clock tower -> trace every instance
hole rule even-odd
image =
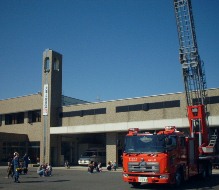
[[[61,121],[59,115],[62,105],[62,55],[50,49],[46,49],[43,53],[43,57],[42,78],[42,99],[43,97],[42,106],[42,128],[43,132],[42,133],[43,135],[40,147],[41,153],[40,151],[41,158],[39,159],[45,163],[49,163],[50,161],[50,127],[56,127],[61,125]]]

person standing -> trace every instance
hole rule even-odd
[[[14,172],[13,165],[13,156],[9,155],[8,162],[8,170],[7,171],[8,175],[8,179],[11,174],[12,179],[13,177]]]
[[[19,155],[16,151],[14,154],[13,162],[14,168],[14,182],[19,183],[21,182],[17,179],[19,179],[19,171],[18,171],[20,167],[20,164]]]
[[[24,167],[24,174],[27,174],[29,161],[30,160],[28,155],[27,154],[26,152],[24,156],[23,155]]]

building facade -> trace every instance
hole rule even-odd
[[[44,51],[43,55],[42,74],[42,92],[35,94],[3,100],[0,100],[0,161],[2,164],[6,163],[9,155],[17,150],[21,155],[26,152],[30,155],[32,163],[43,162],[51,162],[54,166],[63,165],[66,159],[73,164],[77,164],[77,160],[86,148],[93,146],[100,146],[106,148],[106,161],[116,161],[121,164],[120,156],[124,145],[124,138],[129,128],[139,128],[146,131],[153,131],[162,129],[166,126],[175,126],[186,133],[189,131],[189,125],[187,117],[186,100],[184,93],[175,93],[133,98],[132,98],[92,103],[68,97],[62,95],[62,55],[49,49]],[[210,133],[219,129],[219,88],[208,89],[208,93],[207,106],[209,118]]]

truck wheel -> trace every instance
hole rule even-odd
[[[201,176],[201,178],[204,179],[208,178],[207,177],[207,173],[206,168],[202,171]]]
[[[134,182],[130,184],[134,187],[138,187],[142,184],[139,182]]]
[[[206,171],[207,169],[207,177],[212,177],[212,164],[210,162],[208,165],[207,163],[206,169],[207,167]]]
[[[183,179],[183,177],[182,172],[178,170],[175,175],[175,187],[180,187],[182,183]]]
[[[201,176],[203,179],[207,179],[207,178],[212,176],[212,164],[211,163],[207,163],[204,168],[201,174]]]

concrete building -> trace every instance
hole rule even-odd
[[[49,162],[54,165],[63,165],[65,159],[73,164],[77,164],[78,159],[82,152],[90,145],[98,145],[106,148],[106,162],[110,160],[115,160],[120,164],[120,157],[124,143],[124,138],[128,128],[138,127],[143,130],[151,131],[163,129],[166,126],[175,126],[187,133],[189,129],[186,107],[185,93],[174,93],[150,96],[124,99],[100,102],[92,103],[68,97],[62,95],[62,55],[49,49],[44,51],[43,55],[42,74],[42,92],[35,94],[19,97],[0,100],[0,160],[1,164],[6,163],[9,155],[17,150],[22,156],[26,152],[30,155],[32,163],[41,162]],[[208,89],[208,108],[210,132],[219,129],[219,88]]]

